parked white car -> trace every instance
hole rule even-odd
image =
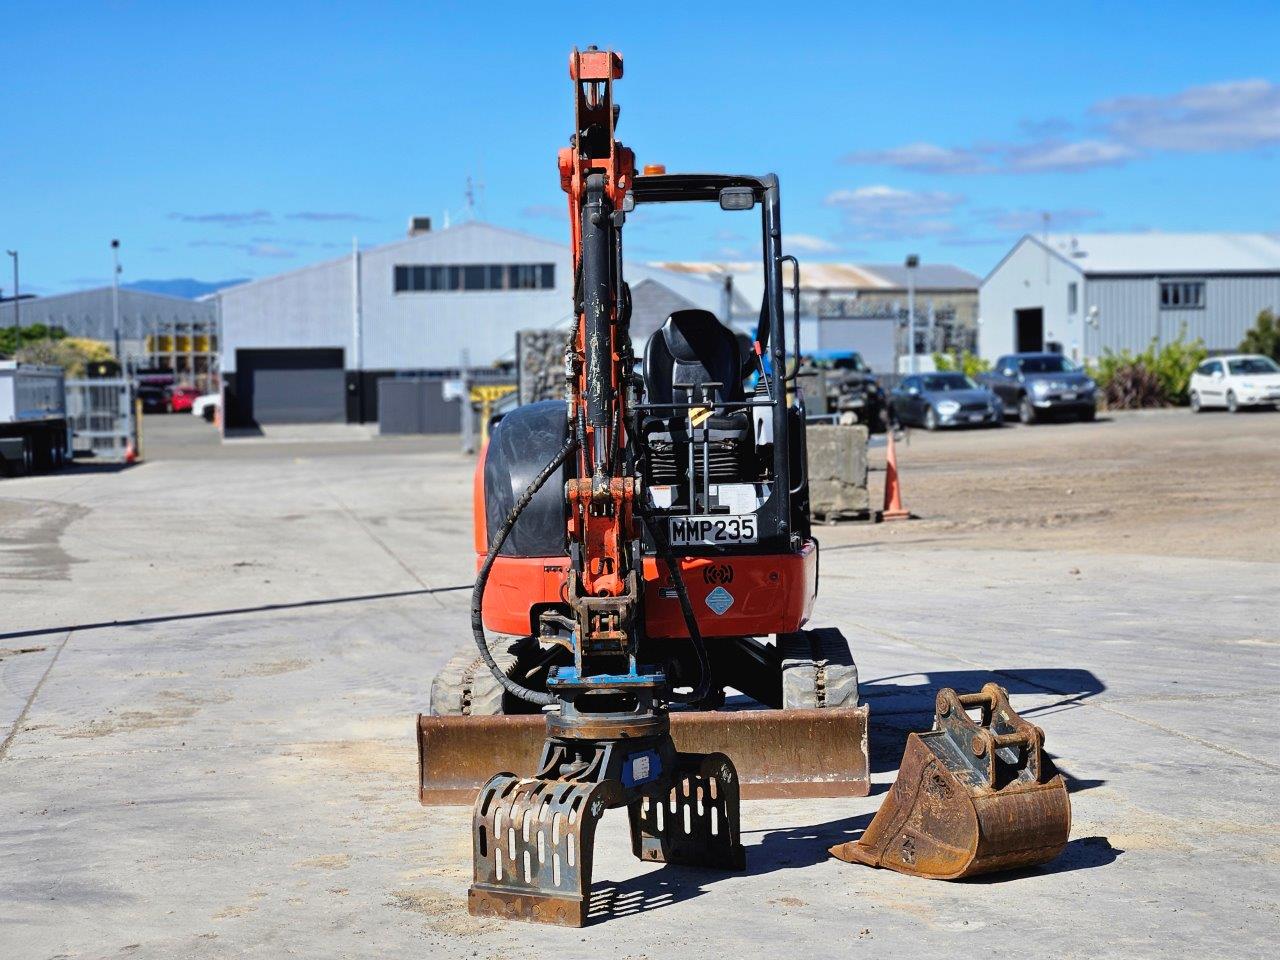
[[[192,403],[191,412],[194,416],[201,417],[210,422],[214,420],[221,403],[221,393],[199,395]]]
[[[1209,408],[1224,408],[1234,413],[1245,406],[1274,406],[1280,403],[1280,366],[1268,357],[1261,355],[1231,355],[1205,360],[1190,377],[1189,392],[1191,410],[1197,413]]]

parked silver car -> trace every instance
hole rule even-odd
[[[1003,424],[1004,410],[1001,400],[988,388],[980,386],[962,372],[941,372],[915,375],[906,378],[891,392],[891,411],[897,423],[905,425],[919,425],[929,430],[954,426],[999,426]]]

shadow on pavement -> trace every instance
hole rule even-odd
[[[995,884],[1014,881],[1025,878],[1048,875],[1104,866],[1113,862],[1126,851],[1111,845],[1107,837],[1099,836],[1090,836],[1069,840],[1062,854],[1049,863],[1025,869],[982,875],[957,882],[968,884]]]
[[[744,871],[736,872],[670,865],[624,881],[595,881],[592,886],[589,916],[589,923],[652,911],[701,896],[711,884],[731,877],[757,876],[782,870],[808,867],[828,859],[830,846],[860,837],[874,814],[867,813],[809,826],[789,827],[744,832],[742,839],[746,847],[747,865]],[[762,835],[758,843],[750,843],[753,835]]]
[[[782,870],[808,867],[830,858],[829,848],[837,844],[859,839],[874,815],[868,813],[815,825],[743,832],[744,842],[756,833],[764,834],[760,842],[747,846],[747,868],[740,873],[671,865],[621,882],[597,881],[591,890],[590,923],[652,911],[704,895],[709,886],[723,879],[739,876],[757,876]],[[1048,864],[1017,870],[983,875],[956,882],[983,885],[1015,882],[1021,879],[1100,867],[1114,862],[1125,851],[1113,846],[1104,836],[1089,836],[1069,841],[1062,854]],[[848,870],[869,869],[848,864]],[[942,882],[921,880],[925,883]]]

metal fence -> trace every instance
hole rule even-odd
[[[84,379],[66,381],[68,419],[73,432],[73,446],[78,453],[87,453],[98,459],[124,461],[129,449],[136,439],[136,429],[130,384],[126,379]]]

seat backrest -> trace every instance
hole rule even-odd
[[[648,401],[652,403],[685,403],[699,398],[698,385],[708,382],[718,382],[724,385],[715,389],[715,400],[730,403],[744,400],[741,351],[738,339],[732,330],[719,322],[712,312],[699,309],[688,309],[672,313],[661,327],[649,337],[644,351],[643,371]]]

